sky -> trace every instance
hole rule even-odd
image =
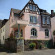
[[[0,19],[9,19],[10,12],[11,8],[18,9],[22,10],[25,5],[29,0],[0,0]],[[51,12],[51,10],[55,10],[55,0],[34,0],[35,3],[38,4],[39,8],[47,10],[50,14]]]

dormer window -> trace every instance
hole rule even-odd
[[[46,24],[49,25],[50,23],[50,17],[46,16],[43,16],[42,18],[42,22],[45,26]]]

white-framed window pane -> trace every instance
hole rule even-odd
[[[45,36],[48,37],[49,37],[49,30],[47,29],[45,29]]]
[[[30,16],[30,22],[33,22],[33,16]]]
[[[32,28],[34,29],[31,29],[31,36],[37,36],[37,32],[36,29]]]
[[[30,9],[31,10],[32,10],[32,6],[31,3],[29,7]]]
[[[36,6],[33,5],[33,11],[36,11]]]
[[[33,17],[33,23],[37,23],[37,18],[35,17]]]
[[[47,18],[47,24],[50,24],[50,18]]]
[[[43,17],[43,24],[45,24],[45,17]]]

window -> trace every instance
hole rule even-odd
[[[36,8],[33,4],[33,11],[36,11]]]
[[[31,4],[29,6],[30,10],[35,11],[36,11],[36,6]]]
[[[35,23],[37,23],[37,18],[34,16],[30,16],[30,22]]]
[[[47,29],[45,29],[45,36],[48,37],[49,37],[49,30]]]
[[[48,16],[47,20],[47,24],[50,24],[50,18]]]
[[[35,17],[33,17],[33,23],[37,23],[37,18]]]
[[[31,31],[31,36],[37,36],[37,32],[35,28],[32,28]]]
[[[44,21],[46,20],[44,16],[43,19],[43,24],[47,23]]]
[[[29,7],[30,9],[31,10],[32,10],[32,6],[31,3]]]
[[[43,24],[50,24],[50,18],[47,16],[43,16],[42,21],[43,19]]]
[[[23,30],[21,28],[21,37],[23,37]]]
[[[30,16],[30,22],[33,22],[33,16]]]

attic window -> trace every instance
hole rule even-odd
[[[32,10],[32,6],[31,3],[29,7],[30,9],[31,10]]]
[[[33,5],[33,11],[36,11],[36,6]]]

